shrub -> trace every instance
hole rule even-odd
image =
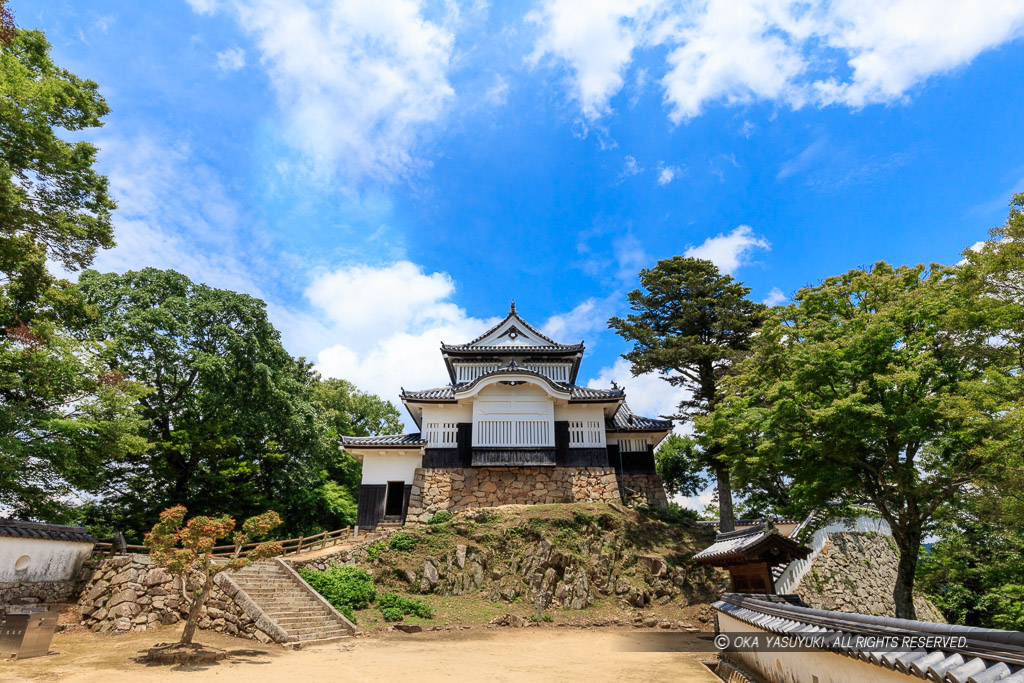
[[[396,593],[388,593],[378,596],[377,603],[386,621],[398,621],[408,614],[426,619],[433,618],[433,612],[431,608],[421,601],[404,597]]]
[[[349,619],[354,619],[354,611],[366,608],[376,599],[376,592],[372,579],[364,570],[349,566],[337,566],[322,572],[304,569],[298,570],[303,579],[337,609]]]
[[[427,522],[427,524],[433,525],[442,523],[450,521],[453,517],[452,513],[446,510],[442,510],[433,515]]]
[[[389,543],[389,547],[393,550],[402,552],[406,552],[412,550],[416,543],[416,537],[404,532],[399,532],[390,537]]]
[[[404,613],[401,609],[394,607],[388,607],[381,610],[383,617],[386,621],[400,621],[405,617]]]
[[[371,563],[374,562],[385,549],[387,545],[382,541],[376,541],[367,548],[367,561]]]

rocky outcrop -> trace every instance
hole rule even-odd
[[[692,543],[696,530],[670,530],[656,522],[643,522],[632,510],[583,520],[576,518],[545,520],[518,519],[515,512],[499,513],[506,521],[492,519],[494,513],[482,510],[462,512],[441,528],[428,525],[404,532],[416,537],[416,547],[430,548],[429,553],[387,551],[387,541],[378,540],[307,561],[291,561],[292,566],[322,570],[341,564],[364,566],[382,588],[414,593],[458,596],[476,594],[492,602],[524,603],[542,610],[552,608],[578,610],[593,605],[598,598],[610,598],[626,610],[676,602],[686,605],[716,597],[726,587],[721,573],[689,562],[692,551],[683,544]],[[666,535],[658,541],[676,549],[670,556],[641,550],[651,532]]]
[[[425,522],[441,509],[451,512],[513,504],[569,503],[577,502],[621,502],[624,495],[632,503],[640,503],[653,507],[667,507],[667,499],[661,478],[657,475],[624,474],[620,476],[612,467],[475,467],[471,468],[421,468],[416,470],[411,490],[407,520]]]
[[[890,617],[895,617],[893,593],[898,567],[898,555],[891,539],[883,533],[831,532],[825,547],[815,560],[811,570],[805,574],[795,592],[810,606],[821,609]],[[915,606],[918,620],[944,623],[944,619],[935,607],[923,596],[915,596]]]
[[[120,633],[147,630],[184,620],[187,616],[188,606],[182,598],[182,577],[173,575],[145,555],[132,554],[106,559],[93,568],[91,578],[85,585],[78,600],[81,623],[95,632],[109,632]],[[217,581],[199,621],[198,627],[267,643],[273,640],[220,586]]]

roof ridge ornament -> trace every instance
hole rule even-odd
[[[509,314],[517,314],[516,306],[515,301],[516,300],[512,299],[510,305]]]

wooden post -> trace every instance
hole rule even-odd
[[[325,549],[327,547],[326,544],[328,533],[326,530],[323,534],[323,539],[321,545],[321,549]]]
[[[301,551],[303,542],[303,537],[299,537],[298,540],[298,544],[294,552],[297,554]]]

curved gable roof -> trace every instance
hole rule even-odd
[[[571,345],[561,344],[541,332],[522,318],[516,310],[515,303],[512,302],[508,314],[498,323],[473,340],[460,344],[446,344],[442,342],[442,351],[481,351],[485,352],[498,351],[528,351],[565,352],[582,351],[583,342]]]

